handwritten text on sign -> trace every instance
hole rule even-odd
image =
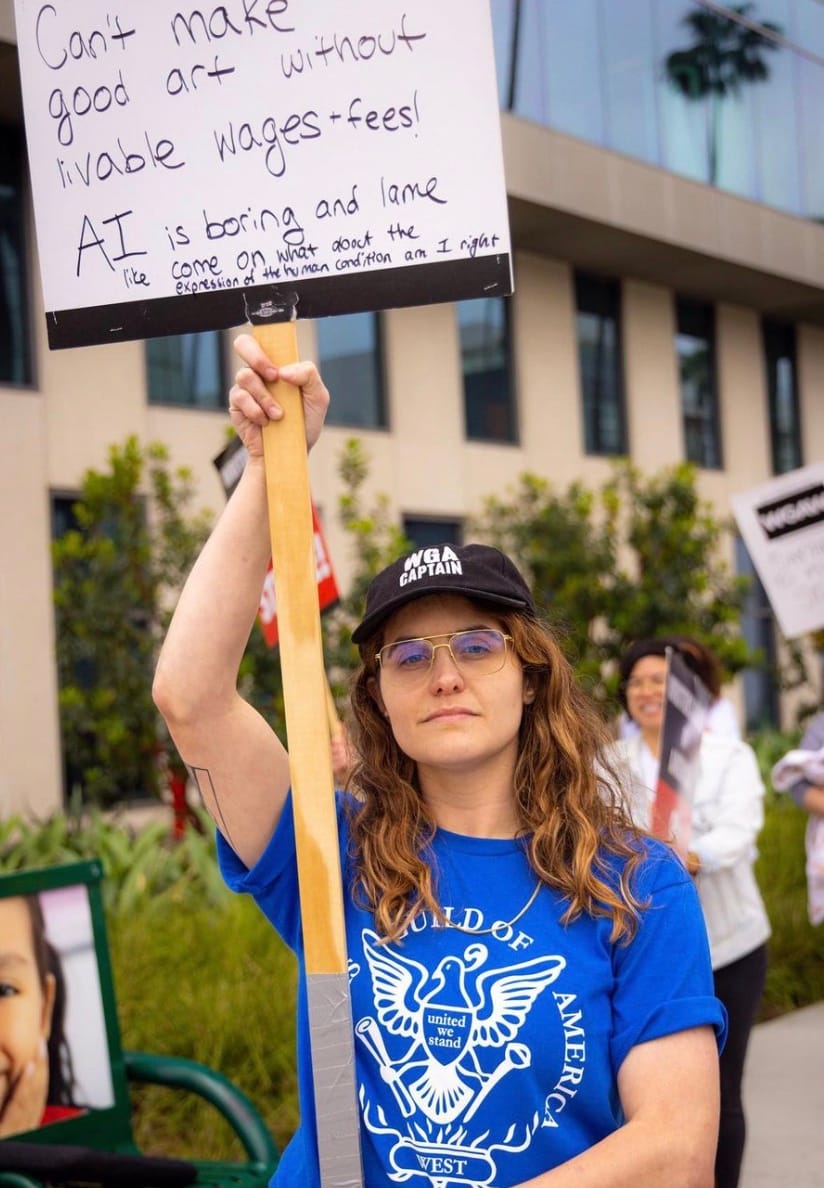
[[[508,228],[489,8],[479,0],[417,0],[411,5],[390,0],[246,0],[196,6],[163,0],[114,6],[110,0],[16,0],[17,30],[45,300],[51,315],[80,308],[219,293],[267,285],[300,289],[301,282],[493,257],[508,265]],[[404,294],[402,278],[397,292],[381,289],[371,308],[421,299],[421,293]],[[341,311],[335,301],[311,314]],[[370,307],[368,289],[360,298],[361,308]]]

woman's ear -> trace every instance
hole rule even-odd
[[[523,686],[523,704],[527,705],[533,703],[535,699],[537,691],[534,681],[529,676],[525,676]]]

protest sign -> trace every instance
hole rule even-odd
[[[732,508],[739,529],[782,631],[788,639],[824,627],[824,463],[816,463],[784,474],[748,491],[732,496]]]
[[[697,780],[700,746],[711,701],[710,693],[677,653],[668,648],[668,664],[658,781],[652,808],[651,832],[656,836],[672,842],[682,858],[686,858],[690,840],[694,793]]]
[[[511,292],[510,250],[489,6],[476,0],[419,0],[411,7],[396,0],[312,0],[241,0],[197,6],[158,0],[113,11],[109,0],[75,0],[71,5],[14,0],[26,128],[49,341],[56,348],[232,326],[247,322],[247,309],[287,290],[302,318]]]

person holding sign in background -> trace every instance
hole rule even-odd
[[[609,755],[610,738],[512,562],[494,548],[473,544],[422,549],[385,568],[368,588],[364,618],[353,634],[362,659],[352,692],[354,764],[350,793],[337,796],[365,1188],[408,1180],[435,1188],[452,1183],[503,1188],[711,1188],[717,1131],[719,1046],[725,1030],[724,1009],[714,996],[706,935],[694,884],[668,847],[632,827]],[[308,447],[318,438],[329,399],[323,381],[310,362],[273,368],[253,338],[242,334],[234,345],[245,362],[230,393],[231,419],[251,455],[245,471],[184,587],[159,659],[153,694],[217,824],[220,864],[232,889],[250,893],[297,956],[299,971],[297,1054],[302,1123],[279,1164],[272,1184],[319,1188],[318,1141],[312,1089],[302,925],[287,754],[274,732],[237,693],[236,678],[269,555],[261,427],[282,415],[265,384],[279,377],[302,389]]]
[[[774,787],[781,792],[789,791],[796,804],[810,815],[805,835],[806,869],[808,893],[808,913],[811,924],[815,926],[824,923],[824,713],[819,713],[809,723],[800,741],[798,749],[793,749],[776,763],[771,774]]]
[[[769,920],[754,876],[755,842],[763,824],[764,787],[753,750],[745,743],[707,730],[702,736],[692,810],[692,833],[689,841],[688,866],[694,873],[709,937],[716,993],[726,1007],[730,1031],[721,1058],[721,1119],[716,1165],[716,1188],[734,1188],[738,1183],[746,1136],[741,1089],[747,1046],[766,978]],[[617,757],[627,763],[633,776],[634,817],[640,826],[648,826],[657,783],[667,675],[667,648],[672,648],[701,681],[709,685],[712,679],[703,655],[680,636],[634,642],[621,660],[619,694],[623,707],[639,727],[638,736],[615,743]]]
[[[683,648],[692,652],[701,665],[702,679],[712,699],[706,722],[705,728],[719,735],[740,739],[741,731],[735,706],[722,692],[722,682],[721,667],[715,654],[705,645],[699,641],[687,636],[677,636],[676,639]],[[625,711],[622,715],[619,724],[619,737],[623,739],[633,737],[639,733],[639,726]]]

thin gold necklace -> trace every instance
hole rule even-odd
[[[535,902],[543,884],[539,879],[526,902],[516,914],[509,921],[497,921],[491,928],[475,929],[460,925],[445,917],[447,926],[467,934],[476,936],[489,935],[501,928],[509,928],[518,922],[529,910]]]

